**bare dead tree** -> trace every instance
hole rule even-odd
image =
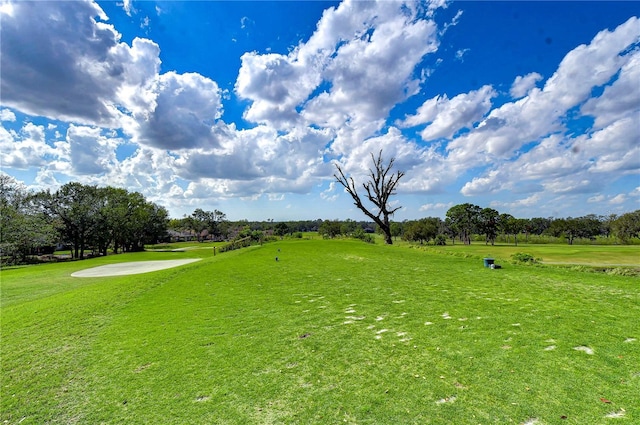
[[[333,175],[337,182],[341,184],[351,196],[354,201],[354,205],[375,222],[380,228],[384,234],[386,244],[392,244],[392,239],[389,219],[401,206],[390,208],[389,204],[389,200],[391,196],[396,194],[396,188],[400,179],[406,174],[401,171],[394,173],[390,173],[396,158],[391,158],[387,165],[383,163],[382,150],[381,150],[376,158],[372,152],[371,157],[374,165],[374,169],[369,169],[369,181],[362,184],[366,192],[366,198],[376,207],[377,212],[369,210],[363,203],[356,189],[354,178],[345,176],[341,167],[336,163],[337,173]]]

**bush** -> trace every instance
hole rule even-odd
[[[581,266],[577,265],[568,267],[569,270],[579,272],[598,273],[602,273],[613,276],[634,277],[640,276],[640,268],[620,267],[607,267]]]
[[[440,234],[436,236],[436,237],[434,240],[434,245],[439,246],[445,246],[446,244],[446,236]]]
[[[635,276],[639,276],[640,274],[640,269],[629,268],[623,267],[615,267],[606,270],[605,273],[616,276],[628,276],[630,277]]]
[[[528,264],[536,264],[540,263],[541,259],[533,257],[533,255],[526,253],[518,252],[520,253],[516,253],[511,256],[512,260],[517,263]]]
[[[252,235],[242,237],[238,237],[225,245],[218,247],[220,253],[231,251],[242,248],[247,247],[251,245],[253,241]]]
[[[365,233],[363,229],[362,228],[358,228],[353,234],[352,236],[357,239],[359,239],[367,243],[375,243],[375,239],[371,234]]]

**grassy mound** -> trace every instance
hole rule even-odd
[[[2,394],[0,398],[0,422],[30,424],[53,423],[161,423],[165,424],[334,423],[408,424],[415,423],[557,423],[604,423],[614,416],[627,423],[640,422],[640,334],[639,278],[589,273],[572,270],[511,265],[499,271],[484,268],[481,260],[397,247],[377,246],[354,241],[303,240],[279,242],[214,256],[208,250],[144,253],[2,271]],[[69,276],[74,271],[115,261],[197,258],[204,260],[178,268],[136,276],[78,279]]]

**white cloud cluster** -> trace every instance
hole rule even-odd
[[[224,124],[216,123],[222,114],[221,93],[219,87],[214,81],[195,73],[181,74],[171,72],[157,76],[151,89],[153,94],[150,108],[141,110],[133,115],[136,127],[131,130],[133,134],[133,141],[146,145],[174,151],[200,147],[211,147],[219,145],[220,136],[224,137]]]
[[[286,55],[249,53],[244,54],[235,87],[237,96],[251,101],[244,118],[260,125],[252,129],[240,130],[222,121],[223,95],[217,83],[199,74],[160,73],[160,47],[151,40],[135,38],[130,46],[120,41],[120,35],[97,4],[84,1],[63,3],[14,3],[11,15],[4,16],[2,29],[3,85],[3,104],[30,115],[71,122],[66,139],[70,172],[79,175],[101,174],[113,180],[110,169],[146,174],[141,162],[147,147],[165,150],[170,160],[161,164],[177,176],[193,181],[189,190],[198,185],[216,186],[215,193],[246,195],[268,191],[303,192],[331,172],[323,156],[332,141],[334,154],[344,154],[381,129],[391,108],[417,92],[422,80],[414,75],[416,66],[426,54],[437,49],[436,24],[424,17],[426,12],[414,3],[346,1],[325,11],[313,35]],[[115,153],[122,139],[109,140],[101,128],[120,128],[139,148],[137,154],[119,163]],[[39,162],[18,161],[19,155],[14,155],[12,164],[26,167]],[[132,12],[131,3],[124,3],[127,14]],[[24,152],[17,143],[11,150]],[[2,116],[10,120],[9,111]]]
[[[7,109],[2,109],[4,110],[0,110],[0,121],[3,121],[12,122],[16,121],[16,117],[14,113],[11,110]]]
[[[4,127],[0,127],[0,150],[2,153],[2,166],[11,168],[24,169],[34,166],[36,167],[46,165],[53,158],[61,156],[56,150],[45,142],[45,131],[43,126],[39,126],[32,123],[28,123],[22,127],[20,132],[5,129]]]
[[[416,114],[409,116],[403,121],[398,124],[403,127],[410,127],[428,123],[426,128],[421,132],[422,139],[426,141],[435,140],[441,138],[451,139],[458,130],[472,128],[474,124],[478,123],[491,108],[491,99],[497,95],[495,91],[491,86],[485,85],[481,89],[458,95],[450,99],[445,95],[435,97],[424,102],[418,109]]]
[[[186,199],[270,196],[279,201],[282,193],[307,193],[321,181],[331,181],[334,160],[356,177],[363,177],[370,165],[370,154],[381,150],[407,173],[399,190],[408,193],[438,193],[463,179],[461,193],[468,196],[507,191],[524,194],[524,198],[499,204],[511,208],[531,206],[542,200],[542,191],[554,194],[590,193],[614,183],[622,175],[637,174],[640,169],[640,86],[640,21],[634,17],[614,29],[600,32],[591,42],[569,51],[548,80],[534,70],[513,80],[506,103],[494,104],[503,95],[491,83],[466,93],[442,94],[423,101],[401,119],[390,124],[391,111],[419,93],[440,58],[425,62],[439,47],[439,38],[463,16],[459,11],[452,22],[439,29],[433,18],[437,9],[447,7],[446,1],[412,2],[347,0],[324,11],[313,34],[286,53],[244,53],[232,94],[248,103],[243,116],[254,127],[240,128],[224,120],[224,103],[230,95],[215,81],[198,73],[161,72],[160,46],[150,39],[136,38],[127,45],[97,3],[88,0],[71,2],[3,2],[1,31],[2,85],[0,140],[3,167],[22,169],[40,167],[37,184],[57,184],[59,176],[125,186],[153,198],[178,204]],[[580,119],[593,121],[587,130],[572,134],[572,121]],[[47,128],[28,117],[45,117],[60,123]],[[332,201],[340,187],[332,185],[319,196]],[[607,198],[612,205],[635,197],[628,194]],[[446,203],[424,204],[421,210],[445,208]],[[124,1],[127,14],[135,12],[130,1]],[[135,151],[126,157],[118,156],[121,151]],[[459,60],[469,50],[458,49]],[[416,129],[419,139],[408,136]]]
[[[245,119],[284,130],[295,126],[318,126],[334,130],[338,139],[332,148],[340,155],[382,128],[391,108],[419,91],[421,79],[415,76],[416,67],[426,55],[437,50],[436,26],[432,21],[420,17],[422,12],[411,2],[366,2],[346,0],[337,7],[326,10],[309,40],[300,44],[288,54],[261,54],[253,52],[244,54],[235,89],[240,97],[252,101],[245,113]]]
[[[542,90],[532,89],[524,98],[492,110],[486,119],[473,131],[457,139],[447,146],[451,151],[449,158],[468,158],[472,165],[492,164],[490,171],[465,184],[462,189],[463,194],[469,195],[513,188],[513,182],[538,180],[545,190],[555,193],[595,191],[619,177],[619,172],[626,171],[636,173],[640,170],[640,136],[637,123],[640,116],[640,89],[637,83],[637,67],[640,51],[631,47],[640,42],[640,25],[637,18],[632,18],[613,31],[601,31],[588,46],[579,46],[568,54]],[[567,113],[573,108],[581,108],[582,113],[594,118],[594,131],[574,138],[566,132]],[[590,98],[592,89],[605,86],[602,96]],[[611,97],[620,93],[629,93],[621,97],[621,106]],[[519,151],[525,144],[536,143],[524,153]],[[608,176],[604,171],[618,171]]]
[[[510,91],[510,95],[514,98],[520,98],[524,96],[529,93],[529,91],[535,87],[537,82],[543,78],[538,72],[533,72],[524,76],[517,76],[512,85]]]
[[[421,211],[431,211],[435,210],[446,211],[450,208],[454,206],[454,205],[453,201],[448,203],[432,203],[421,205],[419,209]]]
[[[106,137],[99,128],[91,127],[70,125],[68,129],[66,139],[69,146],[70,161],[73,167],[74,172],[81,175],[98,175],[105,174],[117,164],[115,150],[120,141],[116,138]]]
[[[107,17],[98,5],[89,1],[74,2],[14,3],[11,14],[3,15],[2,36],[2,104],[31,115],[103,128],[123,128],[135,142],[149,146],[167,149],[180,149],[217,143],[214,124],[222,113],[221,92],[215,82],[198,74],[160,73],[159,45],[147,39],[135,38],[130,46],[120,40],[121,36],[113,26],[106,23]]]
[[[2,104],[32,115],[64,120],[96,123],[104,125],[115,125],[119,114],[112,100],[123,70],[113,56],[118,47],[119,35],[113,27],[103,22],[106,18],[103,11],[94,2],[21,2],[12,4],[11,13],[2,13]]]

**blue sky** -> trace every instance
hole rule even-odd
[[[336,162],[359,182],[363,182],[374,151],[396,159],[396,166],[405,172],[393,203],[404,207],[395,214],[395,220],[444,215],[452,205],[468,202],[522,217],[563,217],[590,214],[619,214],[640,208],[640,8],[637,2],[506,2],[282,1],[234,2],[230,1],[20,2],[0,0],[0,146],[2,170],[34,190],[53,189],[69,181],[124,187],[166,207],[174,218],[199,208],[222,210],[230,220],[365,219],[333,178]]]

